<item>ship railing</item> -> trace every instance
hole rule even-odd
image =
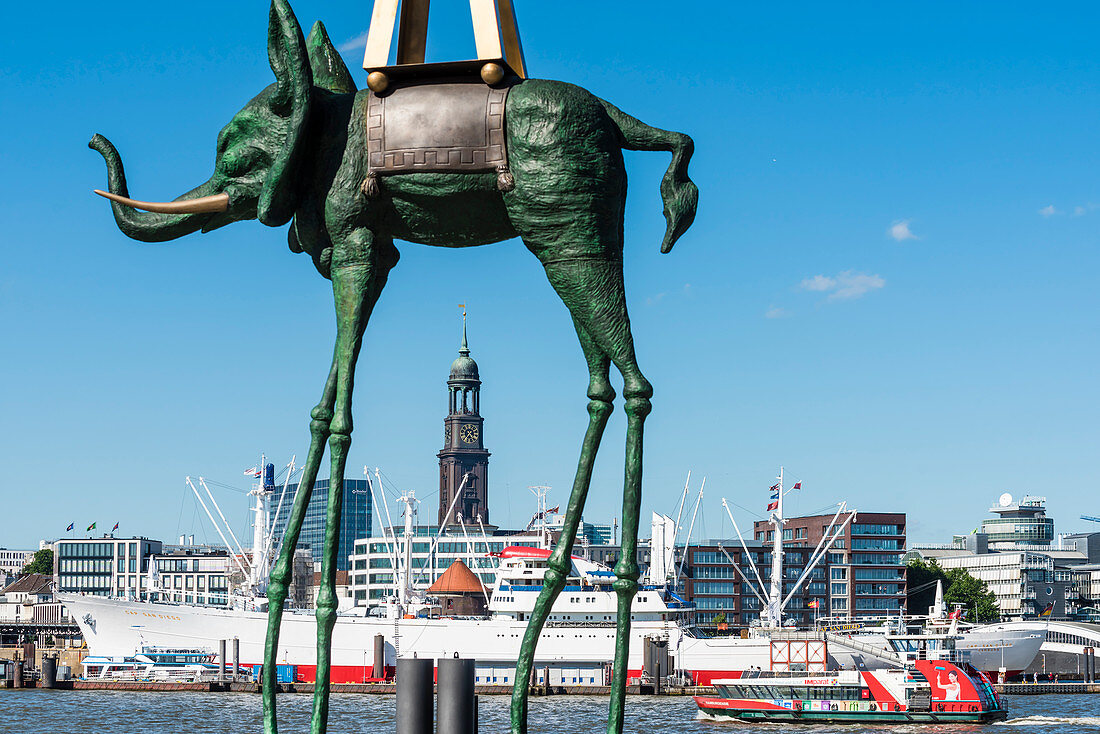
[[[595,628],[615,628],[618,624],[614,621],[592,621],[550,620],[543,625],[546,627],[572,627]]]
[[[835,634],[829,632],[825,632],[824,637],[829,642],[842,647],[851,649],[881,660],[895,664],[900,664],[902,660],[901,656],[892,651],[845,636]]]

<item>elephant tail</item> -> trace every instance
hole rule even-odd
[[[661,150],[672,152],[672,160],[662,180],[660,188],[664,205],[664,214],[667,226],[661,248],[661,253],[668,253],[678,239],[690,226],[695,218],[698,200],[698,189],[688,174],[688,166],[694,150],[693,140],[686,134],[654,128],[623,112],[613,105],[600,98],[602,105],[619,130],[622,148],[629,150],[656,151]]]

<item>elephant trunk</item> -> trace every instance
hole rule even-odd
[[[113,212],[117,225],[126,236],[145,242],[162,242],[171,240],[200,230],[216,211],[224,211],[229,199],[223,193],[216,198],[223,203],[220,207],[211,206],[213,187],[209,181],[177,198],[175,203],[193,202],[201,204],[196,211],[181,213],[157,212],[138,212],[130,203],[124,170],[119,154],[111,142],[97,133],[89,143],[89,147],[98,152],[104,157],[108,171],[108,187],[111,194]],[[132,202],[140,206],[142,202]],[[170,209],[174,205],[166,205]]]

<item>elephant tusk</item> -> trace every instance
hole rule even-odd
[[[94,193],[123,205],[151,212],[172,214],[181,213],[198,213],[221,212],[227,211],[229,204],[229,197],[226,192],[194,199],[166,202],[143,202],[100,190],[94,190]]]

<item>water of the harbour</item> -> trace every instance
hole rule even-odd
[[[0,690],[0,734],[71,734],[94,731],[109,734],[144,734],[149,733],[216,734],[261,732],[260,699],[256,694],[230,693],[141,693],[98,691]],[[1100,695],[1009,696],[1009,720],[986,727],[974,725],[800,725],[796,731],[808,734],[875,732],[1021,734],[1077,734],[1100,731]],[[697,719],[695,704],[690,697],[629,697],[625,729],[629,733],[686,734],[690,733],[785,734],[793,727],[780,724],[721,723]],[[530,734],[604,734],[606,723],[606,697],[562,696],[530,699]],[[333,734],[394,732],[394,696],[338,694],[332,696],[329,729]],[[308,695],[283,695],[278,698],[280,731],[288,734],[307,733],[311,699]],[[481,696],[480,701],[480,733],[507,732],[508,696]]]

